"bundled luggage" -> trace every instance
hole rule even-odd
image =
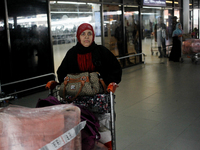
[[[72,129],[80,124],[80,109],[74,105],[68,104],[64,104],[62,105],[56,105],[47,107],[39,108],[30,108],[18,106],[10,106],[0,109],[0,149],[3,150],[48,150],[48,145],[52,146],[53,145],[59,149],[57,150],[81,150],[81,137],[79,132],[75,138],[71,139],[65,133]],[[64,134],[66,138],[69,138],[64,140],[68,142],[60,148],[58,147],[63,143],[57,138]]]
[[[94,113],[89,110],[83,105],[75,105],[80,108],[81,112],[81,120],[82,122],[86,121],[86,125],[85,126],[81,131],[82,150],[108,150],[105,146],[105,145],[99,142],[100,136],[101,138],[100,134],[98,130],[100,126],[99,121],[94,114]],[[64,104],[64,102],[58,101],[59,100],[55,97],[51,96],[48,97],[43,99],[39,99],[37,104],[36,106],[37,108],[49,106]],[[42,148],[41,150],[43,150]],[[64,148],[63,150],[65,150]]]
[[[200,53],[200,39],[190,39],[185,41],[184,41],[182,45],[182,53],[185,54],[190,55],[198,53]]]

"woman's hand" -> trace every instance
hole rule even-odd
[[[58,84],[56,81],[52,80],[47,83],[45,88],[48,89],[49,89],[53,90]]]
[[[117,87],[119,87],[117,83],[113,82],[109,84],[107,88],[107,91],[110,92],[114,93]]]

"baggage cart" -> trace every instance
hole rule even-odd
[[[200,59],[200,39],[188,39],[190,40],[183,41],[182,44],[182,49],[181,62],[183,62],[184,55],[185,56],[188,58],[191,58],[191,61],[196,64],[197,64],[199,59]]]
[[[151,53],[153,56],[155,51],[156,55],[158,55],[158,49],[157,42],[155,42],[155,38],[153,33],[152,31],[151,38]]]
[[[168,44],[170,45],[166,45],[166,54],[168,58],[170,55],[171,50],[172,48],[172,44]]]
[[[107,104],[108,108],[106,112],[105,110],[105,113],[110,113],[110,127],[112,142],[112,150],[116,150],[116,139],[115,122],[116,116],[114,104],[115,104],[115,100],[114,102],[115,97],[114,93],[110,92],[109,93],[103,94],[97,94],[98,97],[103,96],[101,97],[105,97]],[[63,102],[64,101],[63,98],[61,98],[59,94],[60,86],[58,83],[54,88],[49,89],[49,96],[53,96],[57,98],[58,100]],[[85,96],[81,96],[82,99]],[[96,96],[97,95],[93,96],[96,97]]]
[[[154,33],[152,33],[151,36],[151,54],[154,55],[154,52],[157,56],[159,52],[158,51],[158,46],[156,41],[155,40]],[[169,43],[167,44],[166,42],[166,53],[167,57],[169,57],[171,50],[172,46],[173,45]]]

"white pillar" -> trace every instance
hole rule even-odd
[[[183,32],[185,33],[189,33],[189,0],[183,0]]]

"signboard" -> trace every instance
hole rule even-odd
[[[166,5],[166,0],[143,0],[143,5],[152,6],[161,6],[165,7]]]

